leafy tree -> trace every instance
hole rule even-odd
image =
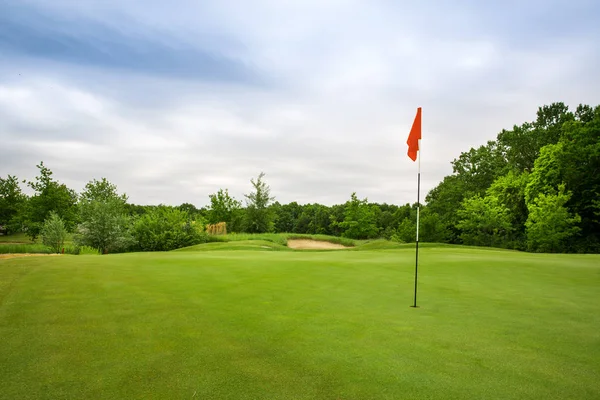
[[[506,149],[506,154],[509,164],[519,172],[528,171],[532,171],[535,162],[540,154],[540,150],[545,146],[558,143],[560,138],[562,125],[566,122],[574,119],[573,114],[568,111],[568,107],[562,103],[554,103],[550,105],[541,107],[538,109],[536,122],[527,122],[519,126],[514,126],[512,130],[504,130],[497,136],[498,144]]]
[[[427,208],[433,213],[438,215],[440,222],[449,233],[449,241],[452,243],[460,243],[460,233],[457,227],[459,221],[459,217],[456,211],[460,208],[464,199],[466,198],[467,192],[464,181],[460,179],[457,175],[449,175],[444,178],[442,182],[429,192],[426,197]]]
[[[502,206],[507,209],[513,233],[512,237],[506,247],[516,248],[520,249],[524,247],[525,239],[525,222],[528,216],[528,211],[525,199],[525,190],[529,180],[529,176],[528,172],[520,173],[511,170],[509,173],[496,179],[487,191],[487,196],[492,196],[497,198]]]
[[[558,143],[545,146],[541,149],[539,157],[535,161],[535,165],[525,189],[525,201],[529,204],[542,193],[554,190],[563,180],[559,163],[559,155],[563,150],[563,143]]]
[[[587,251],[600,252],[600,220],[599,215],[600,209],[598,201],[600,197],[600,106],[596,106],[591,116],[588,110],[585,118],[587,122],[579,121],[569,122],[563,125],[562,150],[556,156],[560,180],[566,184],[566,189],[573,194],[566,205],[571,212],[580,216],[581,220],[580,226],[581,230],[580,242],[578,246],[578,251]]]
[[[27,235],[34,241],[39,234],[43,223],[52,211],[56,212],[62,219],[68,231],[74,230],[77,220],[77,194],[65,185],[55,181],[52,177],[52,171],[41,162],[38,166],[39,174],[34,181],[27,182],[28,186],[35,191],[35,194],[31,197],[27,203],[24,211],[23,220]]]
[[[95,248],[101,253],[105,253],[123,250],[130,246],[133,242],[132,238],[128,230],[131,224],[126,208],[127,202],[127,196],[118,194],[116,186],[104,178],[99,181],[93,180],[87,183],[80,196],[79,206],[81,223],[78,227],[78,234],[75,238],[77,243]]]
[[[532,202],[528,204],[529,212],[529,217],[526,223],[527,241],[529,250],[541,252],[565,252],[568,248],[568,241],[581,230],[577,225],[581,220],[580,216],[571,214],[565,206],[572,194],[565,191],[565,184],[560,184],[556,194],[548,194],[542,193]]]
[[[427,207],[421,207],[419,218],[419,242],[431,242],[442,243],[448,241],[449,233],[446,227],[442,222],[439,216]],[[417,203],[410,207],[410,213],[406,218],[402,220],[391,239],[407,243],[412,243],[416,241],[417,211]]]
[[[329,214],[329,219],[330,221],[328,234],[336,236],[341,236],[343,231],[341,224],[345,218],[345,205],[335,205],[330,207]]]
[[[302,207],[296,202],[282,205],[278,202],[275,202],[272,206],[272,211],[274,215],[274,230],[278,233],[298,233],[296,229],[298,219],[302,211]]]
[[[192,220],[186,212],[182,211],[177,208],[161,205],[149,211],[139,218],[135,223],[133,230],[133,234],[136,241],[138,249],[144,251],[167,251],[202,243],[207,241],[207,236],[203,231],[203,227]]]
[[[453,170],[456,175],[462,182],[463,189],[465,196],[470,197],[477,194],[484,195],[485,191],[497,177],[503,174],[507,167],[507,163],[505,158],[503,149],[494,141],[488,141],[487,145],[461,153],[460,157],[452,162]]]
[[[274,216],[272,210],[269,206],[275,198],[270,196],[270,188],[263,180],[265,175],[262,171],[256,180],[251,179],[251,183],[254,189],[250,194],[244,195],[246,198],[246,230],[250,233],[259,233],[272,232],[274,229]]]
[[[419,235],[419,240],[423,242],[443,243],[449,241],[450,233],[446,226],[442,221],[438,214],[431,212],[429,208],[425,207],[420,210]]]
[[[21,213],[27,199],[21,190],[17,177],[9,175],[6,179],[0,177],[0,225],[5,226],[9,234],[16,232],[20,229],[20,223],[18,219],[19,213]]]
[[[208,222],[211,224],[215,224],[221,222],[226,222],[228,231],[233,232],[240,231],[242,227],[242,223],[241,202],[230,196],[227,189],[220,189],[217,193],[209,195],[210,201],[210,206],[208,212]]]
[[[53,212],[49,212],[49,217],[45,221],[41,229],[42,243],[47,246],[56,254],[60,253],[62,248],[63,248],[67,233],[64,223],[57,213]]]
[[[357,198],[356,193],[352,193],[351,198],[345,205],[345,216],[344,221],[339,224],[343,231],[342,236],[355,239],[364,239],[376,237],[378,233],[376,222],[377,222],[376,214],[374,208],[368,204],[367,199],[361,200]]]
[[[180,211],[183,211],[187,213],[190,219],[195,220],[204,220],[203,214],[203,210],[199,209],[194,205],[190,203],[183,203],[177,207]]]
[[[496,196],[475,196],[463,201],[462,208],[457,211],[460,220],[457,226],[462,232],[461,237],[464,244],[482,246],[501,246],[512,231],[512,227],[510,223],[509,210],[502,205]]]

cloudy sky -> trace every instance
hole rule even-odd
[[[534,119],[537,106],[561,100],[574,109],[578,103],[600,105],[600,3],[596,0],[453,1],[349,0],[257,0],[253,1],[143,0],[0,0],[0,177],[9,174],[32,180],[37,173],[36,164],[43,160],[58,179],[79,192],[90,179],[107,177],[136,204],[207,204],[209,194],[226,187],[238,200],[250,191],[250,180],[264,170],[273,195],[281,202],[336,204],[346,201],[352,192],[371,201],[401,204],[416,201],[416,165],[407,156],[406,139],[418,106],[423,107],[422,194],[430,190],[451,170],[450,162],[463,151],[495,138],[500,129]]]

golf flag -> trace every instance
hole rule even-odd
[[[417,153],[419,149],[419,141],[421,138],[421,107],[418,107],[416,116],[411,129],[409,136],[407,140],[408,148],[408,156],[415,162],[417,158]]]
[[[419,142],[421,138],[422,129],[421,118],[421,107],[417,107],[417,113],[407,140],[408,148],[408,157],[414,161],[417,161],[418,152],[420,151],[419,146]],[[411,307],[417,308],[417,293],[419,249],[419,234],[420,200],[420,169],[421,159],[419,156],[417,187],[417,210],[416,233],[415,277],[414,290],[414,303]]]

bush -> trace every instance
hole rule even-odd
[[[138,249],[142,251],[167,251],[202,243],[208,242],[208,236],[204,231],[202,224],[191,221],[187,212],[171,207],[161,205],[145,214],[136,221],[133,230],[133,235],[137,243]]]
[[[47,246],[55,253],[60,253],[64,245],[67,233],[63,220],[54,212],[51,212],[49,216],[44,223],[41,232],[43,244]]]

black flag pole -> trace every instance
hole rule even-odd
[[[419,148],[417,158],[418,156],[418,179],[417,202],[417,212],[416,235],[416,247],[415,270],[414,295],[414,303],[412,307],[417,308],[417,293],[418,271],[419,247],[419,233],[420,211],[420,170],[421,152],[420,139],[419,141]]]
[[[417,308],[417,293],[418,271],[419,247],[419,228],[420,206],[420,154],[419,156],[419,162],[418,183],[417,206],[417,214],[416,237],[416,248],[415,269],[415,273],[414,296],[414,303],[412,307]]]

